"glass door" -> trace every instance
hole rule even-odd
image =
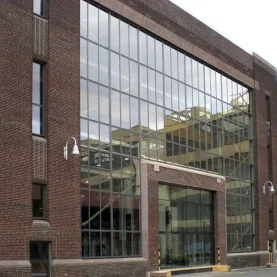
[[[178,267],[188,267],[208,265],[214,264],[214,254],[213,201],[211,192],[203,191],[160,184],[159,187],[159,235],[160,241],[161,263],[161,268]]]

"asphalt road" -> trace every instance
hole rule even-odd
[[[272,267],[270,268],[256,268],[240,270],[235,270],[230,272],[224,273],[198,273],[190,274],[178,275],[175,277],[258,277],[256,276],[263,277],[277,277],[277,267]]]

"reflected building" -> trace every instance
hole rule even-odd
[[[273,165],[277,162],[275,133],[276,69],[256,54],[250,55],[167,0],[106,1],[102,0],[88,0],[72,1],[65,6],[56,0],[33,0],[33,18],[31,4],[16,5],[5,0],[1,5],[5,21],[11,24],[13,32],[6,29],[6,24],[0,27],[10,44],[3,49],[6,72],[3,82],[3,119],[2,142],[9,155],[2,154],[3,177],[1,227],[4,244],[0,249],[0,276],[34,276],[55,277],[69,275],[106,277],[118,275],[123,276],[145,276],[146,272],[162,269],[169,271],[178,268],[211,268],[219,263],[220,251],[220,264],[235,267],[248,267],[265,265],[270,251],[276,252],[277,220],[276,196],[261,188],[268,180],[277,184]],[[73,147],[71,136],[76,139],[80,154],[78,160],[69,155],[67,160],[63,159],[62,150],[66,142],[69,150]],[[12,55],[17,62],[16,68],[7,62]],[[16,26],[10,22],[11,17],[19,19]],[[11,148],[11,133],[17,143]],[[15,220],[11,222],[7,215],[11,214]],[[20,25],[22,29],[20,34],[16,31]]]

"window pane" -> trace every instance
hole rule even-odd
[[[98,42],[98,9],[92,5],[90,3],[88,6],[88,38],[93,41],[96,42]]]
[[[146,65],[147,63],[147,44],[146,42],[147,38],[146,34],[142,33],[144,32],[139,32],[139,48],[140,58],[140,62]]]
[[[198,88],[198,63],[194,60],[192,60],[192,75],[193,83],[193,87]]]
[[[165,100],[164,98],[165,103],[165,107],[171,109],[172,105],[172,101],[171,88],[171,79],[169,77],[165,76],[165,86],[164,90],[165,88],[164,94],[165,92]]]
[[[98,50],[98,46],[92,43],[89,43],[88,48],[88,78],[93,81],[99,82],[98,81],[98,65],[99,61]],[[81,74],[81,76],[86,77],[85,69],[83,69],[84,73],[83,75]],[[82,74],[82,63],[81,65],[81,72]],[[86,66],[86,64],[83,65]],[[87,58],[87,57],[83,57],[86,58]]]
[[[147,44],[148,50],[148,66],[152,68],[155,68],[155,51],[154,38],[150,37],[152,36],[147,36],[147,40],[148,46]]]
[[[141,126],[142,132],[148,131],[148,106],[147,102],[143,101],[140,101],[141,113]]]
[[[111,52],[111,87],[112,87],[119,90],[120,86],[119,85],[120,80],[119,77],[119,55],[115,54],[116,53]]]
[[[104,46],[108,47],[109,46],[108,33],[108,15],[107,13],[100,10],[99,11],[99,43]]]
[[[138,64],[132,61],[130,61],[130,93],[135,96],[138,96]]]
[[[43,218],[44,214],[44,204],[43,200],[44,200],[43,190],[43,186],[41,185],[34,184],[32,187],[32,205],[33,217],[38,218]]]
[[[198,63],[198,71],[199,85],[199,89],[203,91],[204,91],[204,66],[202,64]]]
[[[88,85],[88,99],[89,103],[88,110],[88,115],[90,119],[97,120],[99,119],[99,96],[98,91],[99,87],[95,83],[89,82]]]
[[[42,105],[43,103],[43,78],[42,73],[43,75],[42,69],[42,65],[37,63],[33,63],[33,67],[32,86],[32,102],[35,104]]]
[[[186,81],[185,80],[184,77],[185,79],[185,58],[183,54],[179,52],[178,53],[178,79],[182,82]]]
[[[156,73],[156,101],[157,101],[156,103],[162,106],[163,106],[163,104],[164,98],[163,100],[164,95],[163,80],[163,75],[157,72]]]
[[[130,129],[130,120],[129,103],[129,96],[122,94],[121,95],[121,127],[126,129]]]
[[[178,79],[178,67],[177,52],[176,50],[171,48],[171,63],[172,77]]]
[[[139,113],[138,100],[135,98],[131,97],[131,127],[133,130],[135,126],[137,128],[133,131],[137,131],[138,133],[138,128],[137,130],[139,123]]]
[[[179,111],[179,107],[178,103],[179,105],[178,88],[178,82],[176,80],[172,80],[172,109],[175,111]]]
[[[156,97],[155,80],[155,71],[150,69],[148,69],[148,100],[155,103],[156,101]]]
[[[41,273],[45,273],[43,275],[47,274],[48,270],[48,266],[49,260],[48,262],[49,256],[49,252],[48,243],[46,242],[30,242],[30,255],[31,269],[32,273],[38,273],[39,276],[41,276]]]
[[[163,72],[163,46],[162,42],[161,42],[157,40],[155,40],[155,48],[156,60],[155,58],[156,62],[156,70]]]
[[[129,26],[130,42],[130,58],[137,60],[138,58],[138,30],[135,28],[131,26]]]
[[[35,134],[41,135],[43,134],[42,117],[42,108],[41,106],[33,105],[32,120],[32,133]]]
[[[109,84],[109,61],[108,50],[105,49],[101,47],[99,49],[99,82],[103,84],[108,86]]]
[[[186,84],[193,86],[192,85],[192,64],[191,64],[192,62],[191,57],[190,59],[187,55],[185,58],[187,59],[185,59],[186,71]]]
[[[44,14],[44,0],[33,0],[33,13],[37,14],[38,15],[43,16]]]
[[[148,99],[147,94],[147,68],[143,66],[140,66],[140,97],[146,100]]]
[[[81,39],[80,42],[80,63],[81,61],[80,68],[80,72],[81,76],[86,78],[87,76],[87,41],[83,39]]]
[[[111,118],[112,122],[111,123],[112,125],[120,127],[120,93],[112,90],[111,93],[111,105],[112,109]]]
[[[81,119],[81,124],[80,122],[81,127],[80,134],[81,145],[86,145],[88,140],[88,121],[84,119]]]
[[[89,146],[94,147],[98,147],[99,145],[99,124],[91,121],[89,121]]]
[[[171,76],[171,58],[170,60],[171,54],[170,47],[164,44],[164,73],[170,76]]]
[[[128,57],[129,55],[129,25],[122,21],[120,21],[120,53]]]
[[[151,131],[155,131],[157,130],[156,123],[156,106],[152,104],[149,103],[149,128]]]
[[[87,85],[87,81],[81,79],[80,86],[80,116],[88,118],[88,96]]]
[[[100,104],[100,121],[105,123],[109,123],[109,109],[110,111],[109,104],[109,92],[108,88],[100,86],[99,88]]]
[[[129,60],[121,56],[120,58],[121,70],[120,74],[121,78],[121,91],[126,92],[124,93],[129,93],[130,86],[129,81]]]
[[[84,1],[81,0],[80,3],[80,35],[86,38],[87,38],[87,33],[88,15],[88,3]],[[36,0],[33,1],[34,5],[35,5]]]
[[[116,18],[112,16],[110,16],[110,34],[111,38],[110,41],[110,45],[111,49],[117,52],[119,52],[119,20]]]

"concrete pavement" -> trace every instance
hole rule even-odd
[[[273,267],[269,268],[255,268],[240,270],[235,270],[230,272],[222,273],[213,273],[209,272],[205,273],[200,273],[188,274],[176,275],[176,277],[259,277],[277,277],[277,267]]]

